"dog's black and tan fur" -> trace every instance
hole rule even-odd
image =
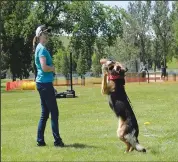
[[[126,152],[130,152],[134,150],[134,149],[140,152],[146,152],[146,149],[139,144],[138,138],[139,130],[137,121],[131,106],[127,95],[125,89],[124,84],[125,86],[125,80],[124,78],[126,70],[124,69],[120,63],[111,61],[107,61],[102,67],[103,75],[101,91],[102,91],[102,94],[107,94],[109,98],[109,104],[111,108],[119,119],[117,134],[120,140],[124,142],[125,143],[127,147]],[[115,76],[120,75],[120,77],[121,78],[108,80],[108,75],[112,75]]]

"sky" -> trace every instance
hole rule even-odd
[[[106,5],[115,6],[115,5],[119,7],[121,7],[125,9],[127,9],[128,3],[130,1],[98,1],[105,4]]]
[[[115,5],[119,7],[121,7],[127,10],[128,3],[131,1],[97,1],[103,3],[106,5],[115,6]],[[171,6],[172,1],[169,2],[171,2],[170,5],[170,9],[172,9],[172,4]]]

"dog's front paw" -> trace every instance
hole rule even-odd
[[[108,72],[108,66],[105,64],[103,64],[102,67],[102,74],[107,74]]]

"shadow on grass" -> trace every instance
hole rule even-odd
[[[65,147],[69,147],[78,149],[78,148],[82,149],[89,148],[98,148],[98,147],[84,144],[76,143],[73,144],[65,145]]]
[[[56,97],[56,99],[65,99],[66,98],[67,99],[72,98],[70,99],[78,98],[80,97],[76,96],[74,97]]]

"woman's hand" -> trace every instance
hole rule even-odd
[[[53,65],[51,68],[52,72],[56,73],[55,72],[55,67]]]
[[[46,72],[55,72],[55,67],[53,66],[48,66],[46,63],[46,57],[42,56],[41,58],[40,56],[40,60],[39,58],[41,66],[43,71]]]

